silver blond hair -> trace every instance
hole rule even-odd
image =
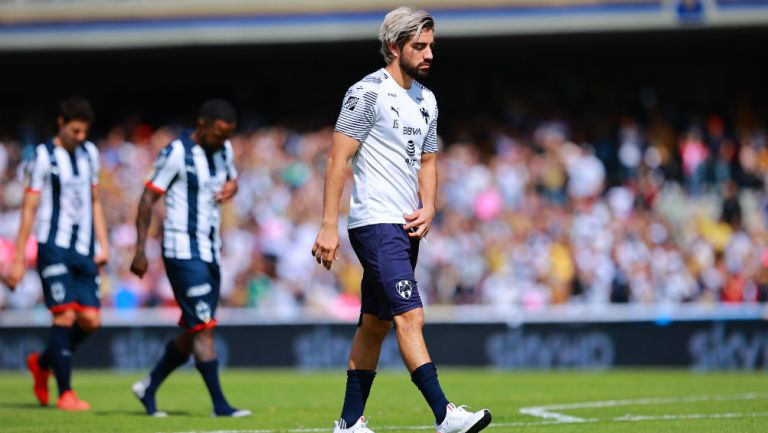
[[[390,64],[394,59],[389,49],[389,44],[394,43],[400,50],[412,36],[418,37],[424,29],[434,29],[435,25],[433,17],[426,11],[410,6],[402,6],[389,12],[385,17],[381,25],[379,32],[379,39],[381,42],[381,47],[380,51],[384,58],[386,64]]]

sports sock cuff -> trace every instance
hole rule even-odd
[[[213,360],[197,362],[195,364],[196,368],[202,373],[218,369],[218,361],[217,359],[213,359]]]
[[[169,340],[166,345],[165,350],[165,354],[166,358],[172,365],[177,366],[186,363],[190,355],[182,352],[176,345],[174,340]]]
[[[437,373],[436,366],[431,362],[424,364],[414,370],[411,374],[411,378],[414,383],[418,385],[424,382],[428,378],[433,376],[437,378]]]

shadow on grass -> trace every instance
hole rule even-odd
[[[95,411],[91,411],[94,415],[99,416],[127,415],[147,418],[148,419],[162,419],[162,417],[157,418],[148,416],[144,411],[138,410],[97,410]],[[180,416],[189,417],[193,416],[191,412],[185,411],[166,411],[169,417],[175,417]]]
[[[0,409],[6,408],[9,409],[33,409],[48,410],[55,409],[55,405],[53,406],[41,406],[40,404],[32,402],[9,402],[7,403],[0,403]]]

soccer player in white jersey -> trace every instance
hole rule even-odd
[[[199,112],[196,129],[185,132],[160,152],[154,164],[154,171],[148,180],[139,203],[136,225],[137,229],[136,251],[130,269],[136,276],[143,277],[149,265],[145,252],[145,244],[153,206],[161,196],[165,197],[166,216],[163,225],[163,261],[177,302],[181,309],[179,325],[186,329],[166,343],[164,354],[145,380],[133,384],[132,390],[150,416],[166,416],[167,412],[157,411],[155,394],[163,380],[193,355],[196,367],[203,378],[212,400],[214,416],[239,417],[251,415],[250,410],[238,410],[228,403],[221,389],[218,373],[218,362],[214,348],[213,328],[216,324],[215,314],[218,301],[221,280],[219,267],[221,243],[220,226],[220,204],[232,198],[237,191],[237,177],[230,138],[236,126],[236,116],[233,107],[225,100],[215,99],[203,104]]]
[[[345,399],[334,433],[370,433],[363,412],[373,382],[383,340],[394,322],[400,353],[412,379],[433,411],[438,433],[476,433],[489,424],[492,417],[487,409],[472,412],[448,402],[441,388],[422,333],[424,314],[414,273],[420,241],[428,233],[435,213],[437,136],[436,131],[438,112],[434,94],[415,80],[427,76],[433,59],[434,37],[434,20],[427,12],[410,7],[400,7],[387,14],[380,28],[379,37],[386,66],[351,86],[344,98],[333,137],[325,180],[323,221],[311,254],[329,271],[339,249],[338,210],[347,161],[351,159],[354,181],[348,224],[350,241],[364,269],[361,313],[349,358]]]
[[[53,315],[47,346],[43,352],[30,354],[27,358],[27,366],[34,378],[34,392],[40,404],[46,406],[49,400],[48,379],[52,370],[57,382],[59,393],[57,407],[64,410],[88,410],[90,405],[79,398],[71,388],[72,353],[100,324],[100,298],[98,286],[98,266],[105,264],[108,258],[108,241],[106,224],[98,195],[99,153],[95,145],[85,140],[95,114],[88,100],[75,97],[62,101],[57,119],[59,130],[56,136],[36,147],[34,159],[27,167],[27,189],[24,196],[15,256],[7,279],[12,288],[21,281],[25,271],[24,254],[25,246],[33,228],[38,242],[37,269],[41,277],[46,305]]]

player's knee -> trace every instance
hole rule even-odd
[[[90,317],[86,318],[81,318],[78,320],[78,324],[83,331],[90,333],[96,331],[100,327],[101,323],[99,317]]]
[[[53,324],[57,326],[68,327],[72,327],[76,320],[76,315],[75,311],[70,309],[71,310],[67,310],[54,313],[53,318]]]
[[[203,329],[193,334],[193,351],[196,357],[197,358],[212,359],[215,355],[213,334],[212,329]]]
[[[391,328],[391,323],[387,321],[379,321],[382,323],[370,323],[360,327],[361,332],[366,338],[377,341],[383,341],[386,337],[388,333]]]
[[[411,310],[401,315],[395,316],[396,329],[400,332],[410,333],[415,332],[421,332],[424,325],[424,316],[420,309],[418,310]]]

